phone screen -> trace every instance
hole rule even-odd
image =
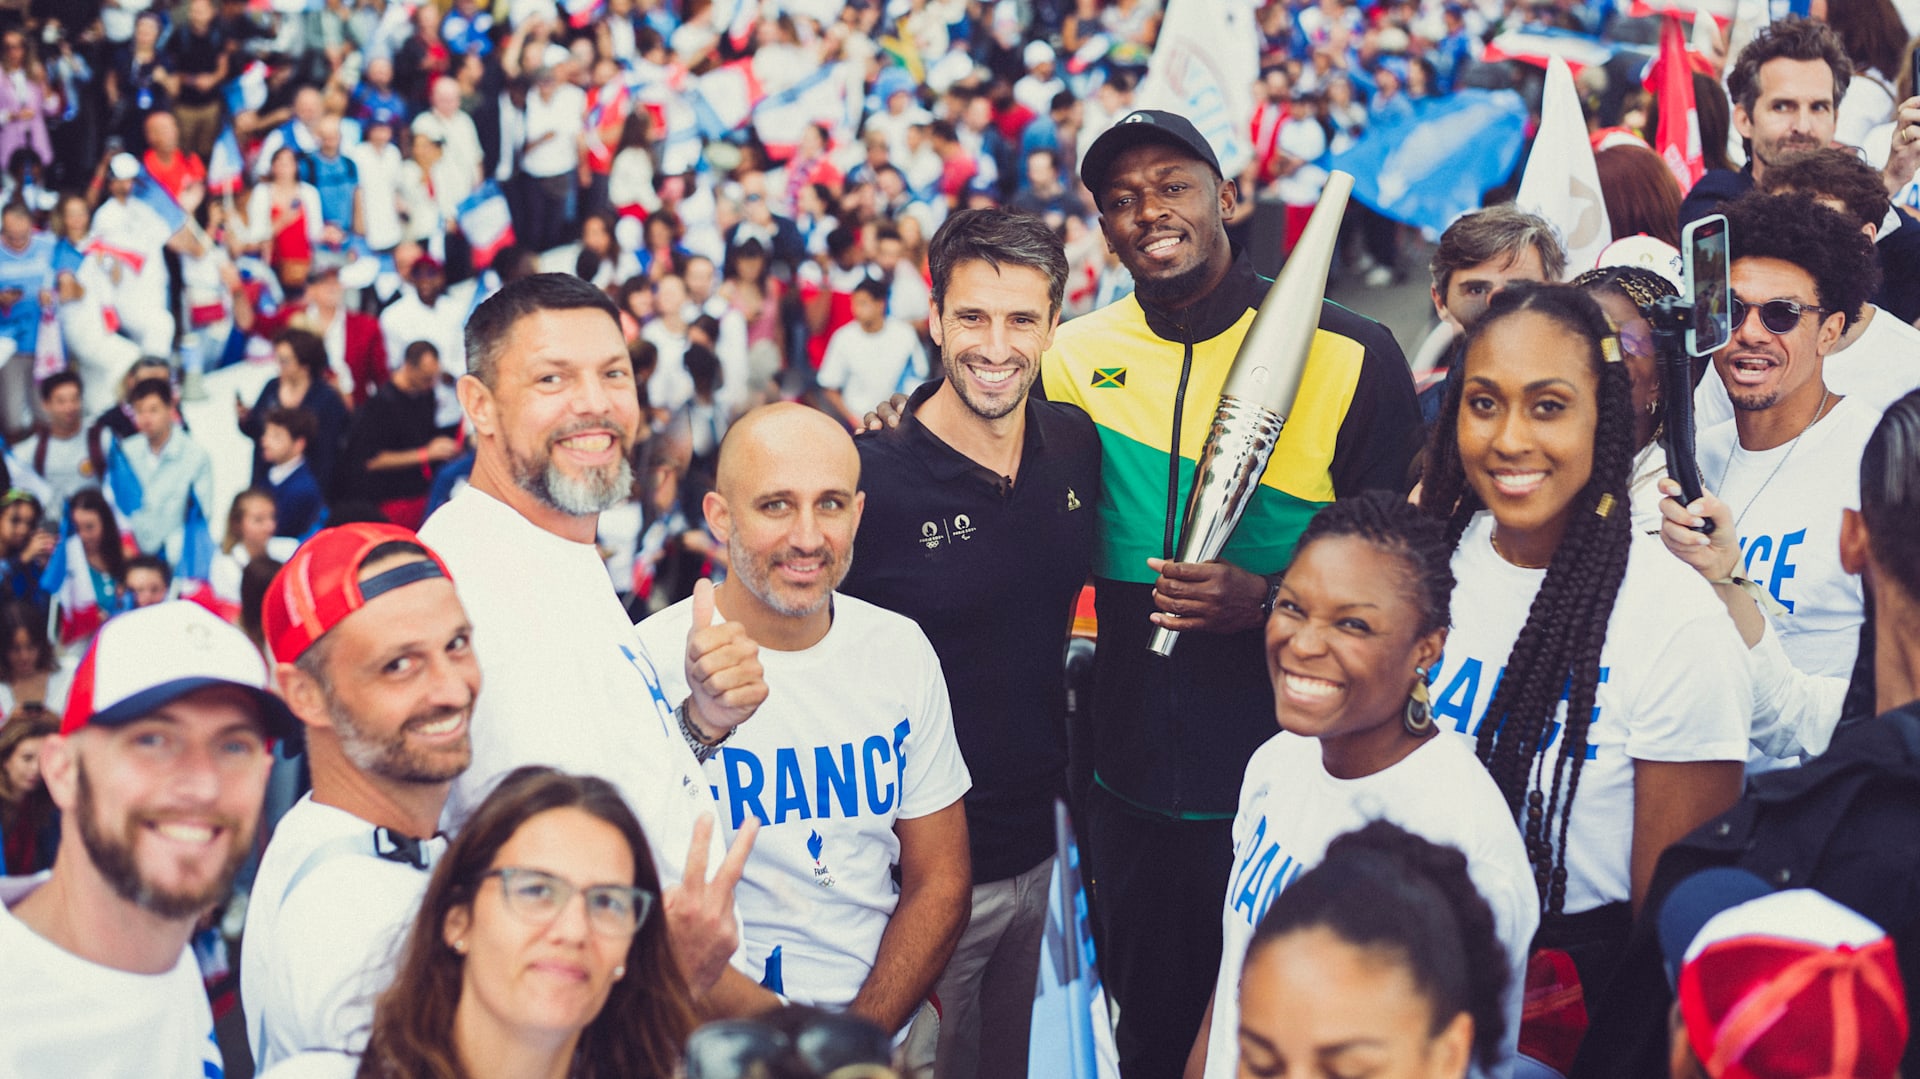
[[[1685,271],[1693,317],[1688,333],[1688,351],[1695,356],[1709,355],[1724,346],[1731,337],[1728,226],[1724,215],[1714,215],[1688,224],[1683,235]]]

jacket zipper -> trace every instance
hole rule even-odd
[[[1178,450],[1181,440],[1183,405],[1193,359],[1193,346],[1191,330],[1183,326],[1184,358],[1173,410],[1168,489],[1163,546],[1163,559],[1170,561],[1175,559],[1178,506],[1178,482],[1182,461]]]

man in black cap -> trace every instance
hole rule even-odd
[[[1400,489],[1419,438],[1420,424],[1411,377],[1400,349],[1387,328],[1334,304],[1324,302],[1297,407],[1239,527],[1219,561],[1196,565],[1173,561],[1188,490],[1228,370],[1270,284],[1229,244],[1224,225],[1240,198],[1204,137],[1187,119],[1165,111],[1136,109],[1091,145],[1081,167],[1107,241],[1137,282],[1135,294],[1061,326],[1042,364],[1046,397],[1085,408],[1101,431],[1104,488],[1094,560],[1099,628],[1092,725],[1072,740],[1106,981],[1122,1011],[1117,1043],[1127,1079],[1178,1076],[1200,1023],[1220,960],[1222,903],[1233,852],[1231,829],[1241,779],[1251,752],[1276,732],[1262,639],[1275,585],[1303,528],[1320,506],[1366,489]],[[1146,648],[1156,625],[1184,633],[1171,658],[1159,659]]]

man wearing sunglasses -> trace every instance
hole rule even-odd
[[[1805,195],[1752,194],[1724,204],[1731,247],[1732,337],[1714,357],[1708,379],[1719,379],[1733,407],[1733,419],[1700,432],[1697,457],[1704,487],[1728,505],[1740,547],[1739,560],[1722,576],[1729,585],[1751,580],[1766,592],[1786,655],[1795,668],[1807,674],[1847,677],[1854,665],[1864,608],[1861,581],[1843,568],[1838,557],[1841,510],[1856,507],[1860,454],[1880,415],[1875,405],[1834,391],[1825,376],[1825,362],[1866,305],[1879,277],[1871,241],[1851,220]]]
[[[385,524],[356,523],[324,530],[305,543],[274,578],[264,602],[263,625],[283,695],[305,728],[312,789],[277,823],[251,892],[242,953],[241,992],[255,1066],[261,1070],[302,1051],[363,1049],[376,993],[385,988],[401,936],[414,917],[434,863],[447,843],[435,833],[452,782],[472,761],[469,721],[481,682],[468,618],[443,563],[407,529]]]

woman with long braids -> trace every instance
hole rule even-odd
[[[1537,947],[1567,952],[1589,998],[1603,987],[1663,848],[1737,799],[1746,751],[1750,687],[1741,643],[1723,606],[1701,579],[1667,554],[1656,537],[1634,534],[1627,510],[1627,483],[1635,451],[1630,379],[1611,327],[1592,298],[1573,286],[1512,286],[1497,297],[1466,343],[1463,374],[1436,423],[1421,507],[1447,524],[1457,584],[1451,635],[1432,682],[1435,722],[1472,740],[1519,822],[1543,906]]]
[[[1229,1079],[1236,1074],[1242,958],[1269,906],[1302,874],[1320,863],[1334,837],[1382,819],[1459,850],[1497,925],[1502,981],[1512,989],[1497,1006],[1505,1022],[1479,1028],[1488,1053],[1477,1075],[1507,1076],[1520,1023],[1524,969],[1539,917],[1533,875],[1505,800],[1464,740],[1442,734],[1430,715],[1427,675],[1445,645],[1454,578],[1444,528],[1403,499],[1384,493],[1371,493],[1332,502],[1308,524],[1280,583],[1266,631],[1266,652],[1281,730],[1253,754],[1246,771],[1234,825],[1235,861],[1222,911],[1223,954],[1212,1005],[1188,1059],[1187,1076]]]

